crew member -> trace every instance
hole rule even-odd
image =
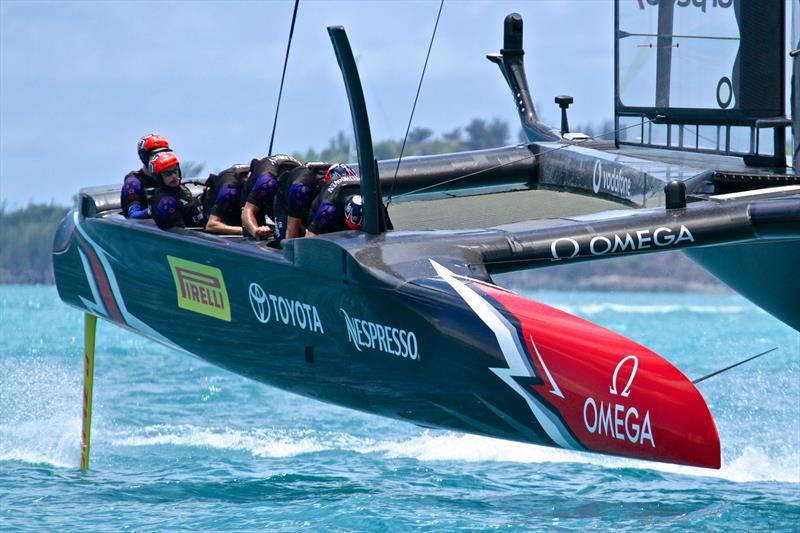
[[[150,134],[142,137],[137,144],[138,155],[142,163],[142,168],[129,172],[125,177],[121,192],[121,207],[124,216],[137,219],[149,218],[150,214],[147,191],[158,186],[154,176],[149,171],[148,164],[151,157],[158,153],[170,150],[169,144],[166,138],[158,134]]]
[[[241,191],[249,170],[248,165],[235,165],[217,174],[211,174],[206,181],[206,188],[203,194],[203,208],[207,221],[205,229],[211,233],[231,235],[242,235],[242,222],[240,204]]]
[[[284,173],[301,166],[300,162],[292,156],[278,154],[259,159],[252,159],[248,177],[242,190],[241,199],[242,210],[241,214],[243,231],[246,236],[262,239],[269,237],[274,231],[267,223],[267,219],[274,220],[274,203],[279,184],[279,177]]]
[[[316,162],[307,164],[281,176],[279,180],[279,187],[275,200],[275,208],[276,238],[279,243],[285,238],[293,238],[302,237],[309,222],[308,218],[311,205],[324,185],[333,179],[343,175],[355,175],[353,171],[345,165],[332,165],[328,163]]]
[[[340,164],[332,167],[328,174],[332,177],[314,200],[309,211],[309,222],[306,233],[307,238],[315,235],[346,230],[360,230],[362,226],[363,211],[362,200],[360,193],[360,179],[349,167]]]
[[[150,208],[153,218],[158,226],[163,229],[174,227],[205,227],[206,221],[200,199],[194,197],[187,187],[181,184],[181,172],[178,158],[173,152],[163,152],[155,155],[149,162],[149,171],[155,178],[158,185],[150,201]]]

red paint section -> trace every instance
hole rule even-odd
[[[86,253],[93,271],[98,288],[100,291],[103,302],[113,321],[123,325],[127,325],[118,307],[106,275],[104,270],[93,248],[81,237],[79,232],[75,232],[76,237],[81,246]]]
[[[718,469],[721,462],[719,438],[715,424],[705,401],[692,382],[670,363],[654,352],[618,334],[580,318],[487,284],[475,283],[485,292],[502,305],[520,321],[531,363],[546,383],[532,387],[538,396],[555,408],[579,442],[591,451],[621,456]]]

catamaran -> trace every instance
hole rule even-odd
[[[417,424],[575,450],[710,468],[721,467],[720,439],[709,408],[695,384],[665,358],[620,334],[496,286],[493,274],[679,249],[735,290],[794,329],[800,330],[800,187],[796,134],[794,167],[786,164],[786,127],[798,127],[796,106],[791,121],[784,110],[784,2],[704,2],[702,12],[694,2],[617,2],[615,22],[615,141],[598,140],[568,131],[569,96],[555,98],[563,110],[561,128],[550,128],[538,119],[524,69],[523,20],[517,13],[506,16],[502,51],[488,56],[508,82],[528,143],[470,152],[382,161],[374,160],[367,112],[353,54],[343,27],[328,28],[345,81],[354,124],[365,216],[364,229],[285,241],[282,251],[248,239],[217,236],[190,229],[159,230],[150,220],[126,220],[119,211],[119,185],[81,190],[77,207],[61,223],[54,238],[53,261],[60,299],[86,313],[86,383],[82,466],[88,466],[95,323],[98,317],[246,377],[308,397]],[[395,229],[388,231],[382,203],[387,189],[396,195],[390,209]],[[714,58],[697,68],[697,58]]]

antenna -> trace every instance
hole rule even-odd
[[[773,348],[765,351],[738,362],[729,366],[716,371],[696,379],[692,381],[693,384],[697,384],[710,378],[715,376],[753,360],[757,358],[770,353],[778,349],[777,346]]]

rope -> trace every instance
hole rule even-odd
[[[297,13],[299,5],[299,0],[295,0],[293,13],[287,45],[285,58],[281,80],[278,98],[268,152],[267,156],[272,154],[273,145],[282,93],[289,55]]]
[[[424,77],[438,25],[443,6],[444,0],[441,0],[436,20],[430,41],[425,61],[420,78],[412,109],[398,159],[391,186],[387,203],[387,207],[391,204],[393,191],[399,169],[400,163],[403,155],[413,118]]]

